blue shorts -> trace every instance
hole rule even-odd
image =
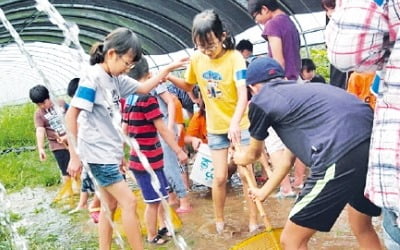
[[[91,163],[87,164],[89,165],[91,171],[99,186],[104,187],[117,183],[123,180],[123,176],[120,171],[119,165],[115,164],[96,164]]]
[[[228,138],[228,134],[216,134],[208,133],[208,144],[209,148],[213,150],[224,149],[229,148],[231,144],[230,140]],[[241,133],[241,145],[249,145],[250,139],[250,135],[248,130],[242,130]]]
[[[137,171],[131,170],[134,175],[137,182],[142,192],[143,200],[144,198],[145,203],[154,203],[159,202],[163,199],[167,199],[168,197],[168,191],[169,187],[167,179],[162,168],[160,169],[154,170],[160,184],[160,191],[162,195],[161,199],[158,194],[156,192],[151,184],[151,179],[150,174],[145,171]]]

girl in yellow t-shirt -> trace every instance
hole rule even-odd
[[[226,184],[228,172],[228,148],[232,145],[247,145],[249,141],[249,135],[248,131],[249,123],[247,116],[247,91],[245,83],[246,69],[246,64],[241,54],[235,50],[235,40],[225,29],[218,15],[212,10],[206,10],[195,16],[192,29],[192,38],[197,49],[192,56],[184,79],[169,75],[168,80],[186,91],[190,91],[198,84],[205,104],[208,136],[208,142],[211,152],[214,169],[214,175],[212,192],[217,233],[222,233],[224,226],[224,207],[226,196]],[[252,202],[248,199],[250,213],[249,226],[250,231],[257,229],[256,208]],[[247,183],[243,181],[244,192],[247,193]],[[250,165],[248,169],[252,172]]]

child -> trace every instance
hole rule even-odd
[[[375,76],[375,72],[353,72],[350,76],[348,81],[347,88],[347,92],[351,93],[355,95],[362,100],[370,105],[373,110],[375,107],[376,101],[376,97],[375,95],[371,93],[371,86],[374,80]]]
[[[71,176],[75,176],[81,172],[81,159],[87,163],[99,186],[102,202],[102,207],[106,205],[113,215],[118,203],[121,208],[123,227],[130,246],[136,249],[143,249],[143,244],[140,233],[138,220],[135,214],[136,204],[135,198],[120,172],[120,168],[123,158],[122,138],[114,124],[120,123],[118,107],[120,97],[126,97],[132,93],[147,93],[156,86],[171,70],[184,65],[184,60],[170,64],[156,76],[139,85],[136,80],[129,78],[126,74],[142,56],[142,48],[136,35],[130,30],[126,28],[118,28],[105,37],[104,43],[95,44],[92,48],[90,54],[90,67],[82,78],[77,91],[66,114],[66,123],[73,141],[77,139],[78,153],[74,147],[70,147],[71,158],[68,169]],[[111,249],[112,229],[106,210],[102,209],[100,213],[99,226],[99,241],[100,249]],[[79,117],[79,130],[78,127],[78,115]]]
[[[81,175],[81,189],[79,202],[76,208],[69,212],[69,214],[74,213],[82,209],[88,208],[90,216],[94,223],[98,223],[100,211],[100,200],[95,193],[93,200],[88,207],[89,192],[94,193],[95,191],[94,184],[87,171],[84,168]],[[73,78],[69,83],[67,87],[67,95],[72,98],[75,94],[76,90],[78,87],[80,79],[78,78]]]
[[[179,206],[176,210],[177,213],[188,213],[192,210],[189,200],[188,194],[181,175],[179,163],[175,153],[161,136],[160,141],[164,156],[164,172],[170,185],[169,202],[170,205],[175,205],[179,203]],[[174,100],[174,95],[169,92],[165,83],[161,83],[150,93],[156,97],[161,111],[163,115],[163,119],[170,131],[176,131],[175,116],[176,112],[176,108]],[[148,78],[152,76],[149,70],[147,61],[143,60],[138,65],[138,69],[130,71],[129,74],[132,78],[137,79]]]
[[[44,139],[47,137],[50,149],[53,153],[62,174],[63,183],[66,183],[70,177],[67,172],[67,168],[70,157],[68,149],[62,138],[66,136],[66,131],[62,119],[55,109],[53,103],[50,98],[48,89],[42,85],[37,85],[30,89],[29,94],[31,100],[38,106],[38,110],[35,112],[34,119],[36,130],[36,136],[39,158],[42,161],[46,160],[47,156],[45,150]]]
[[[161,237],[164,236],[160,233],[165,231],[164,219],[165,215],[161,205],[160,204],[161,200],[168,197],[167,188],[168,190],[168,182],[163,170],[163,152],[157,132],[163,138],[174,151],[181,163],[187,162],[187,156],[177,143],[173,131],[169,130],[162,119],[163,115],[160,111],[156,97],[151,95],[143,95],[131,94],[127,100],[123,116],[124,129],[126,128],[125,133],[137,140],[141,151],[147,158],[151,167],[156,175],[160,184],[160,190],[158,190],[164,197],[159,197],[151,184],[151,178],[150,174],[146,172],[135,151],[131,148],[129,166],[135,177],[138,184],[142,191],[143,197],[146,204],[145,217],[147,232],[147,242],[159,245],[167,242]],[[149,77],[145,76],[138,80],[142,83]],[[158,234],[157,227],[157,217],[159,218],[158,224],[161,228]],[[142,58],[139,64],[146,59]]]
[[[371,217],[380,215],[380,209],[365,198],[363,193],[365,185],[368,161],[368,154],[373,114],[370,107],[353,96],[337,88],[324,84],[315,83],[312,88],[296,82],[283,80],[284,71],[277,61],[270,58],[265,57],[257,59],[249,65],[246,82],[254,95],[249,107],[250,131],[251,137],[249,146],[245,151],[235,153],[234,160],[237,164],[249,164],[258,158],[263,148],[264,140],[268,135],[267,129],[272,126],[286,146],[302,161],[310,168],[310,174],[289,216],[281,236],[281,242],[284,249],[307,249],[307,243],[316,231],[329,231],[347,203],[349,219],[352,229],[360,245],[360,249],[380,249],[380,243],[371,221]],[[265,200],[287,174],[290,169],[290,165],[280,165],[273,173],[269,180],[261,189],[251,188],[249,193],[254,199]],[[351,132],[357,129],[357,133]]]
[[[168,76],[168,80],[186,91],[190,91],[198,84],[205,104],[207,121],[208,143],[211,150],[211,156],[214,168],[214,175],[212,192],[217,232],[222,233],[224,226],[224,208],[226,196],[226,186],[228,171],[228,149],[231,144],[236,145],[240,144],[244,145],[248,144],[248,127],[249,123],[245,112],[247,104],[247,93],[245,82],[246,63],[243,57],[234,47],[234,39],[224,28],[219,16],[212,10],[206,10],[195,16],[192,29],[192,38],[196,46],[197,50],[191,58],[184,80],[171,75]],[[248,204],[250,208],[249,228],[253,228],[257,223],[257,217],[255,205],[249,200]],[[245,183],[244,187],[245,193],[248,187]]]
[[[301,60],[302,68],[301,66],[300,76],[304,83],[312,82],[310,81],[315,77],[315,73],[316,67],[314,63],[311,59],[306,58]]]

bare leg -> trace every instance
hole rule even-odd
[[[262,177],[264,177],[266,179],[272,175],[272,170],[270,165],[268,161],[268,154],[264,147],[264,149],[260,157],[259,161],[262,165],[263,166]]]
[[[349,222],[352,230],[356,237],[360,247],[360,249],[382,249],[379,239],[372,224],[372,220],[371,217],[356,210],[352,206],[348,205],[347,207],[348,215]]]
[[[217,223],[224,223],[224,208],[226,196],[226,185],[228,170],[227,159],[228,153],[228,149],[221,149],[219,150],[211,150],[211,155],[214,168],[214,176],[212,190],[212,197],[213,201],[215,218]]]
[[[107,250],[111,249],[112,237],[112,228],[109,222],[109,218],[111,217],[112,218],[114,213],[117,206],[117,202],[116,201],[104,188],[100,188],[101,195],[109,210],[111,211],[111,215],[108,214],[107,212],[102,209],[101,208],[99,219],[99,224],[98,228],[99,236],[99,249],[102,250]]]
[[[284,250],[304,250],[308,249],[307,245],[309,240],[311,236],[317,231],[312,229],[304,227],[297,225],[289,220],[288,220],[281,235],[281,244]]]
[[[146,207],[145,213],[147,232],[147,239],[148,241],[152,241],[157,235],[157,223],[158,211],[160,204],[161,203],[153,203],[151,204],[147,204]]]
[[[292,155],[285,153],[288,151],[284,151],[287,149],[282,149],[277,151],[270,153],[270,157],[271,161],[273,167],[286,166],[290,166],[293,164],[293,160],[291,156]],[[293,192],[290,181],[289,176],[287,176],[282,180],[281,184],[281,188],[283,193],[291,193]]]
[[[136,215],[136,199],[129,188],[125,181],[121,181],[111,185],[105,188],[118,202],[119,206],[121,207],[123,228],[126,233],[126,236],[131,247],[135,249],[135,250],[139,250],[143,249],[143,244],[140,231],[139,223],[138,219]]]
[[[251,232],[257,229],[257,208],[255,204],[251,198],[247,194],[249,185],[245,176],[242,172],[244,170],[240,169],[243,167],[239,167],[238,169],[243,185],[243,191],[245,195],[246,203],[248,204],[249,212],[249,231]],[[254,176],[252,165],[247,165],[246,167],[250,174],[250,176],[254,178]],[[256,183],[255,179],[253,179],[253,184],[256,185]]]
[[[304,184],[305,169],[306,167],[305,165],[300,159],[296,158],[295,163],[295,179],[293,185],[296,187],[302,187],[300,186]]]

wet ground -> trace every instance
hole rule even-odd
[[[70,205],[66,204],[59,206],[49,206],[56,193],[53,189],[26,189],[21,192],[9,195],[12,212],[21,215],[22,219],[15,224],[23,236],[30,242],[29,249],[97,249],[96,234],[96,226],[89,218],[86,212],[81,212],[72,216],[67,213],[70,209]],[[201,250],[212,249],[228,249],[235,244],[244,240],[249,237],[247,225],[247,210],[243,198],[243,194],[240,188],[229,188],[225,211],[226,217],[226,231],[221,235],[216,235],[214,226],[211,194],[206,191],[190,192],[193,209],[191,213],[181,215],[184,226],[179,232],[191,249]],[[343,212],[330,233],[317,233],[311,240],[309,245],[310,249],[358,249],[356,241],[350,232],[347,222],[347,213]],[[285,199],[269,198],[263,205],[268,217],[274,228],[283,227],[294,199]],[[160,247],[145,246],[149,249],[176,249],[172,242]],[[375,225],[379,224],[379,219],[374,221]],[[120,249],[115,244],[112,249]]]

